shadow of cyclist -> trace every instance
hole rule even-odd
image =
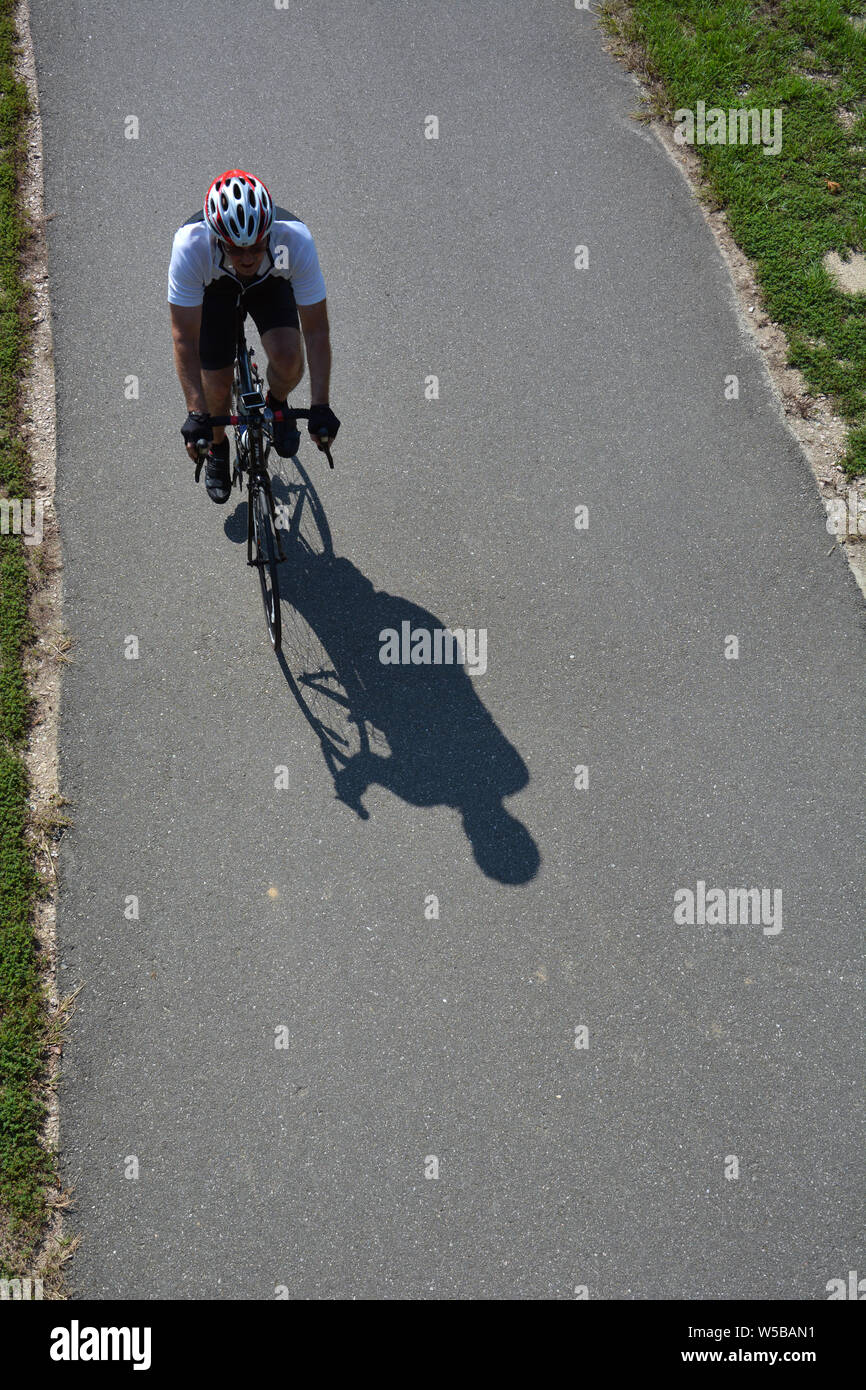
[[[313,631],[331,663],[350,720],[359,727],[381,731],[390,749],[390,757],[372,751],[365,736],[358,751],[346,754],[335,744],[326,725],[309,707],[298,671],[292,671],[291,637],[286,641],[286,622],[281,666],[295,695],[321,740],[323,754],[334,778],[335,793],[362,818],[369,817],[361,799],[370,784],[380,784],[413,806],[449,805],[459,809],[477,864],[487,876],[506,884],[523,884],[536,875],[540,854],[527,828],[504,808],[502,800],[525,787],[529,778],[525,763],[488,714],[463,664],[384,664],[380,661],[381,633],[388,628],[400,633],[404,622],[431,632],[444,626],[429,612],[399,597],[378,590],[348,559],[318,554],[304,557],[303,566],[281,565],[282,593]]]

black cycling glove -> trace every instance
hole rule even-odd
[[[198,440],[213,441],[213,428],[210,422],[210,416],[204,412],[190,412],[181,430],[185,445],[193,444]]]
[[[340,427],[340,422],[331,409],[329,405],[320,404],[311,406],[308,427],[309,432],[317,444],[320,431],[324,428],[331,439],[335,438]]]

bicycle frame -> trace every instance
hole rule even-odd
[[[267,464],[268,455],[273,444],[272,422],[310,419],[311,410],[288,409],[274,413],[267,405],[253,351],[247,344],[244,329],[247,312],[241,295],[237,311],[236,359],[233,384],[237,413],[226,416],[210,416],[212,426],[235,426],[236,458],[231,482],[241,488],[243,474],[247,473],[248,524],[247,535],[247,564],[258,569],[271,641],[275,650],[279,650],[281,638],[279,587],[276,566],[288,559],[282,543]],[[327,429],[320,431],[321,446],[332,469],[333,461],[326,443]],[[200,441],[196,478],[198,482],[206,451],[206,445]]]
[[[238,318],[235,377],[238,409],[238,414],[231,422],[236,425],[237,456],[233,481],[237,476],[239,488],[244,470],[248,475],[248,511],[247,564],[253,566],[253,493],[260,488],[265,494],[279,561],[284,562],[286,557],[277,525],[270,478],[266,464],[271,445],[266,426],[267,407],[253,352],[246,343],[244,328],[246,312],[239,304]]]

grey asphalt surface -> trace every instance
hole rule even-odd
[[[859,1267],[862,1037],[858,926],[862,916],[864,604],[841,553],[833,549],[809,467],[785,425],[701,214],[665,153],[636,122],[633,81],[605,54],[594,19],[570,6],[296,3],[288,13],[266,4],[30,0],[43,123],[59,414],[58,498],[65,553],[65,622],[76,643],[64,680],[60,776],[75,822],[61,843],[60,989],[83,985],[64,1057],[61,1109],[64,1179],[75,1186],[73,1296],[102,1299],[309,1298],[570,1298],[584,1285],[593,1299],[824,1298],[826,1282]],[[334,348],[332,403],[343,422],[331,475],[305,436],[301,450],[328,516],[336,557],[287,617],[286,669],[269,650],[256,583],[238,543],[243,507],[216,508],[192,481],[178,433],[185,412],[171,361],[165,282],[171,238],[217,171],[250,167],[312,227],[327,282]],[[337,668],[356,671],[378,727],[346,801],[292,687],[315,648],[314,631]],[[380,666],[375,637],[392,619],[487,629],[487,673]],[[698,883],[783,890],[784,928],[674,926],[674,892]],[[740,401],[723,399],[728,373],[741,378]],[[426,115],[439,116],[439,141],[423,138]],[[589,270],[573,268],[576,245],[589,246]],[[589,531],[574,528],[576,505],[589,506]],[[127,115],[139,117],[139,140],[123,138]],[[739,660],[724,660],[727,635],[739,637]],[[589,765],[589,789],[574,789],[577,765]]]

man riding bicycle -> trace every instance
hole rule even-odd
[[[304,343],[310,367],[310,433],[320,449],[327,447],[337,434],[340,423],[328,405],[331,351],[324,281],[313,239],[306,225],[293,214],[273,205],[269,191],[259,179],[241,170],[230,170],[216,178],[208,189],[203,210],[187,220],[174,236],[168,282],[175,365],[189,412],[181,431],[190,458],[198,459],[197,441],[209,442],[204,480],[211,499],[222,504],[230,497],[229,443],[224,428],[210,424],[210,417],[230,414],[236,339],[236,309],[240,296],[257,326],[267,358],[268,408],[278,412],[286,406],[288,394],[304,376]],[[288,421],[273,422],[274,448],[281,457],[293,457],[301,443],[298,430]]]

